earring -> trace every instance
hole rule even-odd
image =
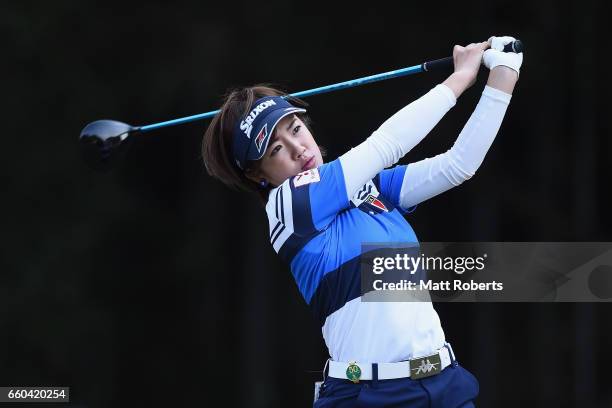
[[[268,186],[269,182],[265,179],[262,178],[259,183],[259,187],[262,189],[264,189]]]

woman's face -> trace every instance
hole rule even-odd
[[[260,164],[259,174],[249,178],[257,182],[264,177],[272,186],[278,186],[288,178],[296,175],[301,172],[317,167],[323,164],[321,152],[312,135],[306,126],[294,113],[282,119],[277,125]]]

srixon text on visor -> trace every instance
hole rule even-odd
[[[270,100],[261,103],[254,108],[249,114],[240,124],[240,128],[245,134],[249,139],[252,129],[252,124],[256,117],[267,108],[271,106],[276,105],[276,101]]]

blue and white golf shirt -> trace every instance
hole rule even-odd
[[[270,229],[270,240],[276,252],[290,265],[293,276],[302,295],[321,325],[323,336],[334,361],[383,362],[393,362],[426,355],[442,347],[445,341],[439,318],[430,302],[361,302],[360,260],[361,244],[368,242],[418,242],[415,233],[403,216],[407,211],[401,208],[399,202],[406,166],[399,166],[381,171],[376,177],[369,181],[348,201],[341,161],[338,159],[292,177],[270,192],[266,208]]]

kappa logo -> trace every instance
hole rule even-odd
[[[429,359],[425,360],[421,360],[421,365],[416,368],[412,370],[415,371],[415,375],[421,374],[425,374],[437,369],[436,366],[440,364],[441,363],[431,363]]]
[[[321,181],[320,180],[320,176],[317,167],[300,173],[293,178],[294,187],[298,187]]]
[[[259,114],[271,106],[276,105],[276,102],[273,100],[269,100],[261,103],[254,108],[240,124],[240,128],[245,134],[247,138],[249,138],[253,127],[252,124]]]
[[[255,139],[255,144],[258,151],[259,152],[261,152],[261,149],[263,142],[267,136],[267,122],[258,134]]]

